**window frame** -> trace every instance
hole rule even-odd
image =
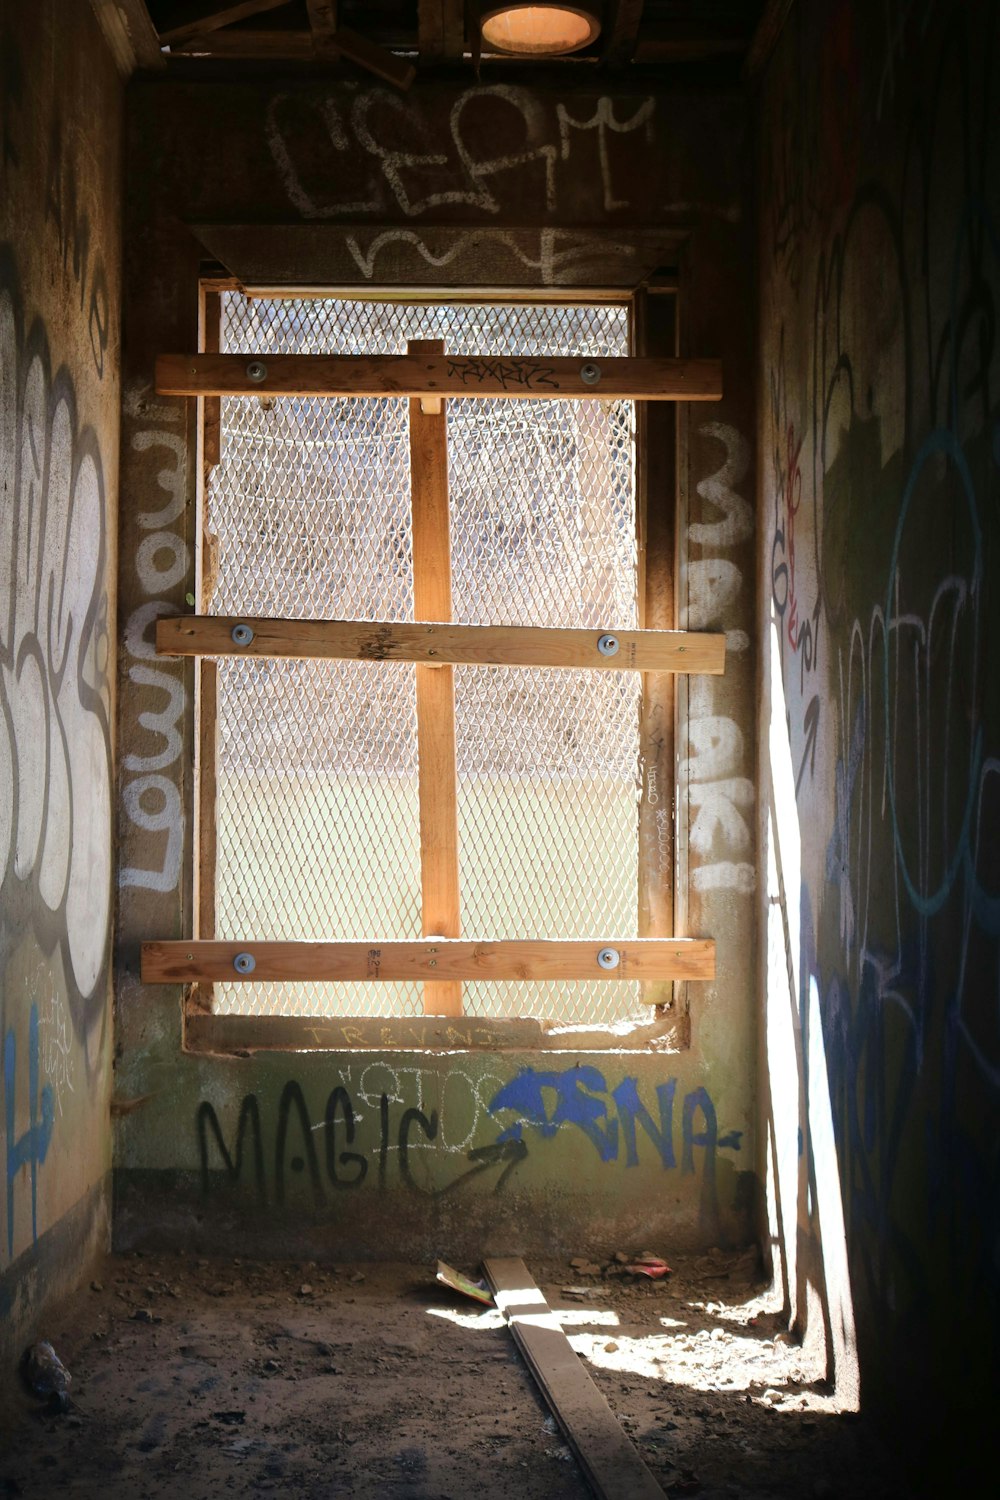
[[[684,1050],[690,1043],[687,982],[665,981],[644,985],[650,1011],[648,1021],[580,1023],[530,1018],[427,1015],[365,1018],[214,1015],[211,984],[197,983],[184,986],[184,1051],[244,1055],[255,1050],[640,1052]],[[683,867],[677,827],[679,807],[676,754],[680,678],[669,672],[643,675],[640,723],[639,937],[669,937],[683,931],[680,873]],[[639,629],[676,629],[680,452],[685,431],[682,404],[670,401],[636,403],[636,478]],[[519,303],[559,304],[612,302],[628,306],[633,354],[675,356],[679,340],[679,280],[671,274],[658,276],[638,289],[518,288],[503,294],[475,288],[330,287],[253,289],[257,295],[341,297],[356,301]],[[193,778],[193,904],[197,934],[205,933],[210,886],[205,878],[206,862],[215,860],[215,781],[205,774],[207,736],[215,734],[215,661],[200,658],[193,663],[195,716]],[[202,613],[211,560],[203,525],[207,484],[212,467],[220,460],[221,397],[197,398],[197,534],[195,552],[195,598]],[[229,277],[203,277],[199,283],[198,351],[218,352],[222,291],[247,289]],[[662,493],[669,503],[658,507],[650,501]]]

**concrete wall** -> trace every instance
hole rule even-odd
[[[135,87],[129,121],[121,561],[121,734],[122,737],[118,1092],[136,1106],[120,1118],[116,1148],[116,1241],[123,1246],[168,1239],[293,1254],[474,1256],[491,1248],[600,1247],[744,1242],[752,1234],[753,1171],[753,430],[748,178],[741,100],[503,84],[418,86],[407,96],[358,82],[142,83]],[[152,385],[156,352],[196,348],[198,262],[206,254],[191,226],[261,226],[234,232],[197,229],[217,253],[242,258],[264,280],[601,283],[607,266],[681,256],[684,353],[723,356],[726,399],[717,406],[692,408],[681,470],[685,578],[681,611],[692,626],[730,631],[730,672],[691,689],[690,728],[681,736],[685,811],[692,825],[688,932],[719,938],[719,981],[691,988],[691,1042],[656,1054],[258,1052],[245,1058],[183,1055],[180,990],[140,985],[137,945],[191,932],[191,664],[153,659],[151,626],[195,589],[195,402],[156,396]],[[651,502],[673,508],[673,483],[663,484]]]
[[[998,579],[1000,464],[1000,121],[995,104],[1000,14],[992,3],[875,6],[805,0],[795,7],[763,83],[759,109],[761,334],[760,394],[761,802],[766,871],[766,1080],[763,1144],[773,1183],[772,1232],[788,1284],[789,1314],[823,1340],[845,1390],[860,1366],[861,1402],[881,1401],[908,1425],[907,1451],[920,1459],[938,1424],[974,1411],[996,1382],[1000,1041],[996,1027],[1000,885],[996,835],[1000,810],[1000,585]],[[949,1490],[965,1463],[958,1432],[949,1446]]]
[[[28,7],[4,0],[0,4],[0,799],[0,1142],[0,1355],[3,1368],[42,1316],[45,1302],[78,1280],[92,1254],[107,1242],[110,1165],[113,648],[118,480],[121,87],[88,4],[42,0]]]

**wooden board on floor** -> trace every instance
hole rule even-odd
[[[486,1278],[516,1342],[595,1495],[604,1500],[665,1500],[665,1495],[585,1369],[521,1259],[490,1259],[483,1262]]]
[[[720,400],[722,393],[721,361],[713,359],[642,358],[618,357],[584,359],[576,357],[524,358],[451,355],[398,355],[376,356],[203,354],[161,354],[156,361],[157,393],[170,395],[360,397],[571,398],[677,400]],[[584,377],[597,370],[597,381]]]
[[[465,664],[655,672],[722,674],[725,666],[725,635],[665,630],[612,632],[619,648],[613,655],[603,655],[597,644],[606,633],[596,629],[463,625],[450,624],[281,619],[238,616],[172,616],[156,622],[156,650],[161,655],[196,656],[241,655],[311,659],[381,660],[427,663],[433,666]],[[233,638],[233,630],[242,624],[254,632],[251,640],[243,644]]]
[[[257,941],[247,937],[239,941],[152,941],[142,944],[141,971],[144,983],[307,981],[512,980],[651,980],[656,979],[709,980],[715,977],[715,943],[712,939],[626,940],[507,940],[494,942],[459,939],[431,939],[379,942]],[[619,957],[614,967],[602,967],[597,954],[612,947]],[[234,964],[239,954],[251,954],[254,968],[235,969]]]

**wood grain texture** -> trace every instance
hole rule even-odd
[[[499,1307],[524,1358],[595,1495],[604,1500],[665,1500],[665,1495],[579,1359],[522,1260],[489,1258],[484,1261],[485,1275]]]
[[[414,396],[605,399],[614,398],[662,400],[719,400],[722,394],[721,361],[711,359],[603,358],[597,361],[555,356],[549,359],[491,358],[440,355],[374,356],[269,355],[261,360],[245,355],[163,354],[156,360],[156,387],[159,394],[194,395],[401,396]],[[590,364],[601,370],[598,385],[586,384],[580,373]],[[254,362],[264,363],[265,379],[254,382],[246,372]]]
[[[674,889],[675,877],[675,675],[656,666],[644,672],[639,731],[641,789],[639,806],[638,933],[647,938],[665,938],[675,931]],[[677,517],[677,407],[646,403],[639,407],[640,551],[640,619],[646,630],[670,630],[676,621],[675,580]],[[640,296],[636,303],[636,334],[639,352],[645,355],[673,355],[677,348],[677,297],[672,295]],[[670,984],[645,985],[642,1000],[651,1005],[670,1006],[675,998]]]
[[[144,0],[91,0],[91,5],[110,49],[119,73],[127,80],[136,69],[160,70],[166,67],[166,60],[160,48],[160,40],[151,20]]]
[[[224,28],[258,14],[278,9],[287,0],[238,0],[238,2],[219,7],[211,13],[193,17],[188,22],[171,27],[159,33],[160,43],[172,46],[183,44],[196,38]]]
[[[213,660],[200,663],[199,726],[197,773],[198,791],[197,860],[197,930],[202,940],[215,937],[217,850],[218,689],[218,666]]]
[[[663,630],[613,632],[620,648],[614,656],[604,656],[596,646],[603,632],[595,629],[461,625],[446,623],[414,623],[305,620],[206,615],[164,617],[156,621],[156,647],[159,655],[251,656],[369,661],[382,660],[453,665],[484,665],[719,675],[725,671],[725,635]],[[241,646],[233,641],[232,630],[243,623],[255,633],[249,645]]]
[[[715,943],[710,939],[639,940],[604,937],[591,940],[513,940],[479,942],[467,939],[349,942],[295,941],[255,941],[249,936],[239,941],[150,941],[142,944],[142,978],[144,983],[185,983],[200,980],[241,982],[293,981],[489,980],[607,979],[611,981],[659,979],[709,980],[715,977]],[[607,945],[616,948],[620,960],[617,968],[603,969],[596,956]],[[241,974],[232,967],[237,954],[251,952],[256,965],[251,974]]]
[[[536,1050],[566,1054],[600,1050],[644,1054],[669,1034],[663,1020],[633,1024],[626,1030],[619,1025],[579,1025],[570,1027],[561,1022],[528,1018],[494,1018],[421,1016],[399,1017],[360,1017],[207,1015],[194,1008],[189,998],[185,1022],[185,1049],[244,1055],[255,1050],[298,1051],[314,1049],[382,1051],[386,1049],[509,1052]],[[193,988],[188,995],[201,993]]]
[[[454,678],[452,666],[418,666],[416,670],[416,704],[418,744],[422,927],[423,936],[459,937],[460,913]],[[450,516],[448,472],[447,417],[443,401],[435,411],[424,411],[419,397],[409,401],[409,427],[414,611],[418,619],[448,621],[452,611]],[[461,982],[428,980],[424,986],[424,1013],[458,1016],[462,1013]],[[443,340],[421,340],[408,343],[408,353],[414,357],[443,354]]]

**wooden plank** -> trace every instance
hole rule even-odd
[[[675,224],[640,226],[587,222],[557,228],[520,223],[448,225],[420,218],[419,226],[355,219],[338,221],[199,224],[190,226],[208,252],[258,295],[275,290],[280,296],[312,286],[327,296],[339,288],[397,287],[412,298],[414,287],[432,289],[451,300],[471,300],[508,291],[540,298],[584,296],[597,301],[614,288],[617,299],[676,258],[685,231]],[[448,264],[449,288],[441,294],[442,262]]]
[[[136,69],[157,70],[166,67],[166,60],[161,50],[160,41],[143,0],[91,0],[91,5],[110,49],[119,73],[127,80]]]
[[[197,930],[201,939],[213,939],[215,934],[217,846],[218,682],[218,667],[214,661],[202,661],[200,676],[198,767]]]
[[[443,38],[445,59],[451,61],[459,61],[464,57],[466,37],[466,17],[469,10],[468,0],[442,0],[443,18]]]
[[[619,650],[613,655],[603,655],[597,644],[606,634],[595,629],[461,625],[447,623],[413,623],[305,620],[196,615],[164,617],[156,622],[156,650],[162,656],[253,656],[309,659],[394,660],[435,665],[501,665],[505,666],[720,675],[725,669],[725,635],[668,630],[614,631]],[[232,638],[237,626],[250,627],[253,639],[243,646]],[[658,576],[656,590],[662,592],[662,577]]]
[[[196,395],[397,396],[637,399],[666,400],[719,400],[722,394],[721,361],[712,359],[636,358],[604,358],[597,360],[557,357],[542,360],[530,358],[487,358],[441,355],[371,356],[269,355],[264,358],[242,354],[206,355],[162,354],[156,360],[156,387],[159,394]],[[594,385],[585,381],[581,372],[599,369],[599,379]],[[264,372],[256,378],[247,372]]]
[[[460,925],[454,687],[452,666],[420,666],[416,670],[416,702],[418,739],[422,922],[423,936],[460,937]],[[418,620],[449,621],[452,612],[447,433],[447,415],[442,401],[436,411],[423,410],[420,399],[410,399],[409,415],[414,611]],[[462,1015],[461,982],[432,982],[424,984],[424,1010],[428,1014]],[[417,340],[407,343],[410,355],[440,355],[445,347],[442,340]]]
[[[346,58],[403,91],[408,90],[416,75],[416,69],[406,60],[350,28],[339,26],[335,38],[336,49]]]
[[[525,1018],[495,1018],[415,1016],[409,1017],[358,1017],[205,1015],[189,1008],[185,1020],[185,1047],[209,1052],[246,1054],[255,1050],[298,1051],[311,1049],[410,1050],[480,1050],[492,1052],[539,1050],[577,1054],[582,1050],[648,1053],[650,1046],[662,1041],[669,1032],[661,1019],[624,1028],[620,1025],[567,1027],[563,1022]]]
[[[297,30],[227,30],[223,29],[197,36],[185,42],[171,44],[171,55],[182,56],[190,55],[229,60],[257,59],[276,60],[314,61],[317,55],[312,32]]]
[[[337,27],[337,0],[307,0],[307,9],[309,22],[314,38],[320,46],[332,43]]]
[[[422,64],[439,62],[444,55],[444,0],[418,0],[418,43],[419,57]]]
[[[643,26],[634,47],[632,61],[637,64],[683,63],[743,53],[750,44],[750,34],[744,26],[700,21],[668,20]]]
[[[675,768],[675,683],[673,674],[657,668],[644,673],[640,715],[640,770],[638,894],[638,933],[643,938],[664,938],[676,931],[674,906]],[[645,629],[669,631],[675,624],[675,542],[677,518],[677,474],[676,407],[648,404],[639,407],[640,551],[640,618]],[[638,347],[642,353],[675,353],[677,332],[677,297],[639,297],[636,306]],[[674,1001],[670,984],[657,983],[644,986],[643,997],[646,1004],[668,1006]]]
[[[241,982],[296,981],[493,980],[607,979],[612,981],[658,979],[709,980],[715,977],[715,943],[709,939],[673,939],[666,941],[628,939],[478,941],[459,939],[330,942],[318,941],[256,941],[249,937],[238,941],[152,941],[142,944],[142,979],[150,983],[183,983],[201,980]],[[249,951],[256,962],[252,972],[242,973],[233,967],[236,956]],[[597,955],[610,947],[619,955],[616,967],[604,968]]]
[[[635,47],[645,0],[617,0],[606,44],[603,50],[603,58],[611,67],[620,67],[631,60]]]
[[[485,1275],[516,1342],[595,1495],[604,1500],[665,1500],[665,1495],[585,1369],[522,1260],[490,1258],[484,1261]]]
[[[258,14],[280,8],[288,0],[240,0],[234,3],[221,7],[207,15],[193,16],[187,21],[160,32],[159,38],[162,45],[178,46]]]
[[[756,28],[743,65],[743,78],[750,81],[763,71],[777,44],[784,26],[796,0],[767,0]]]

